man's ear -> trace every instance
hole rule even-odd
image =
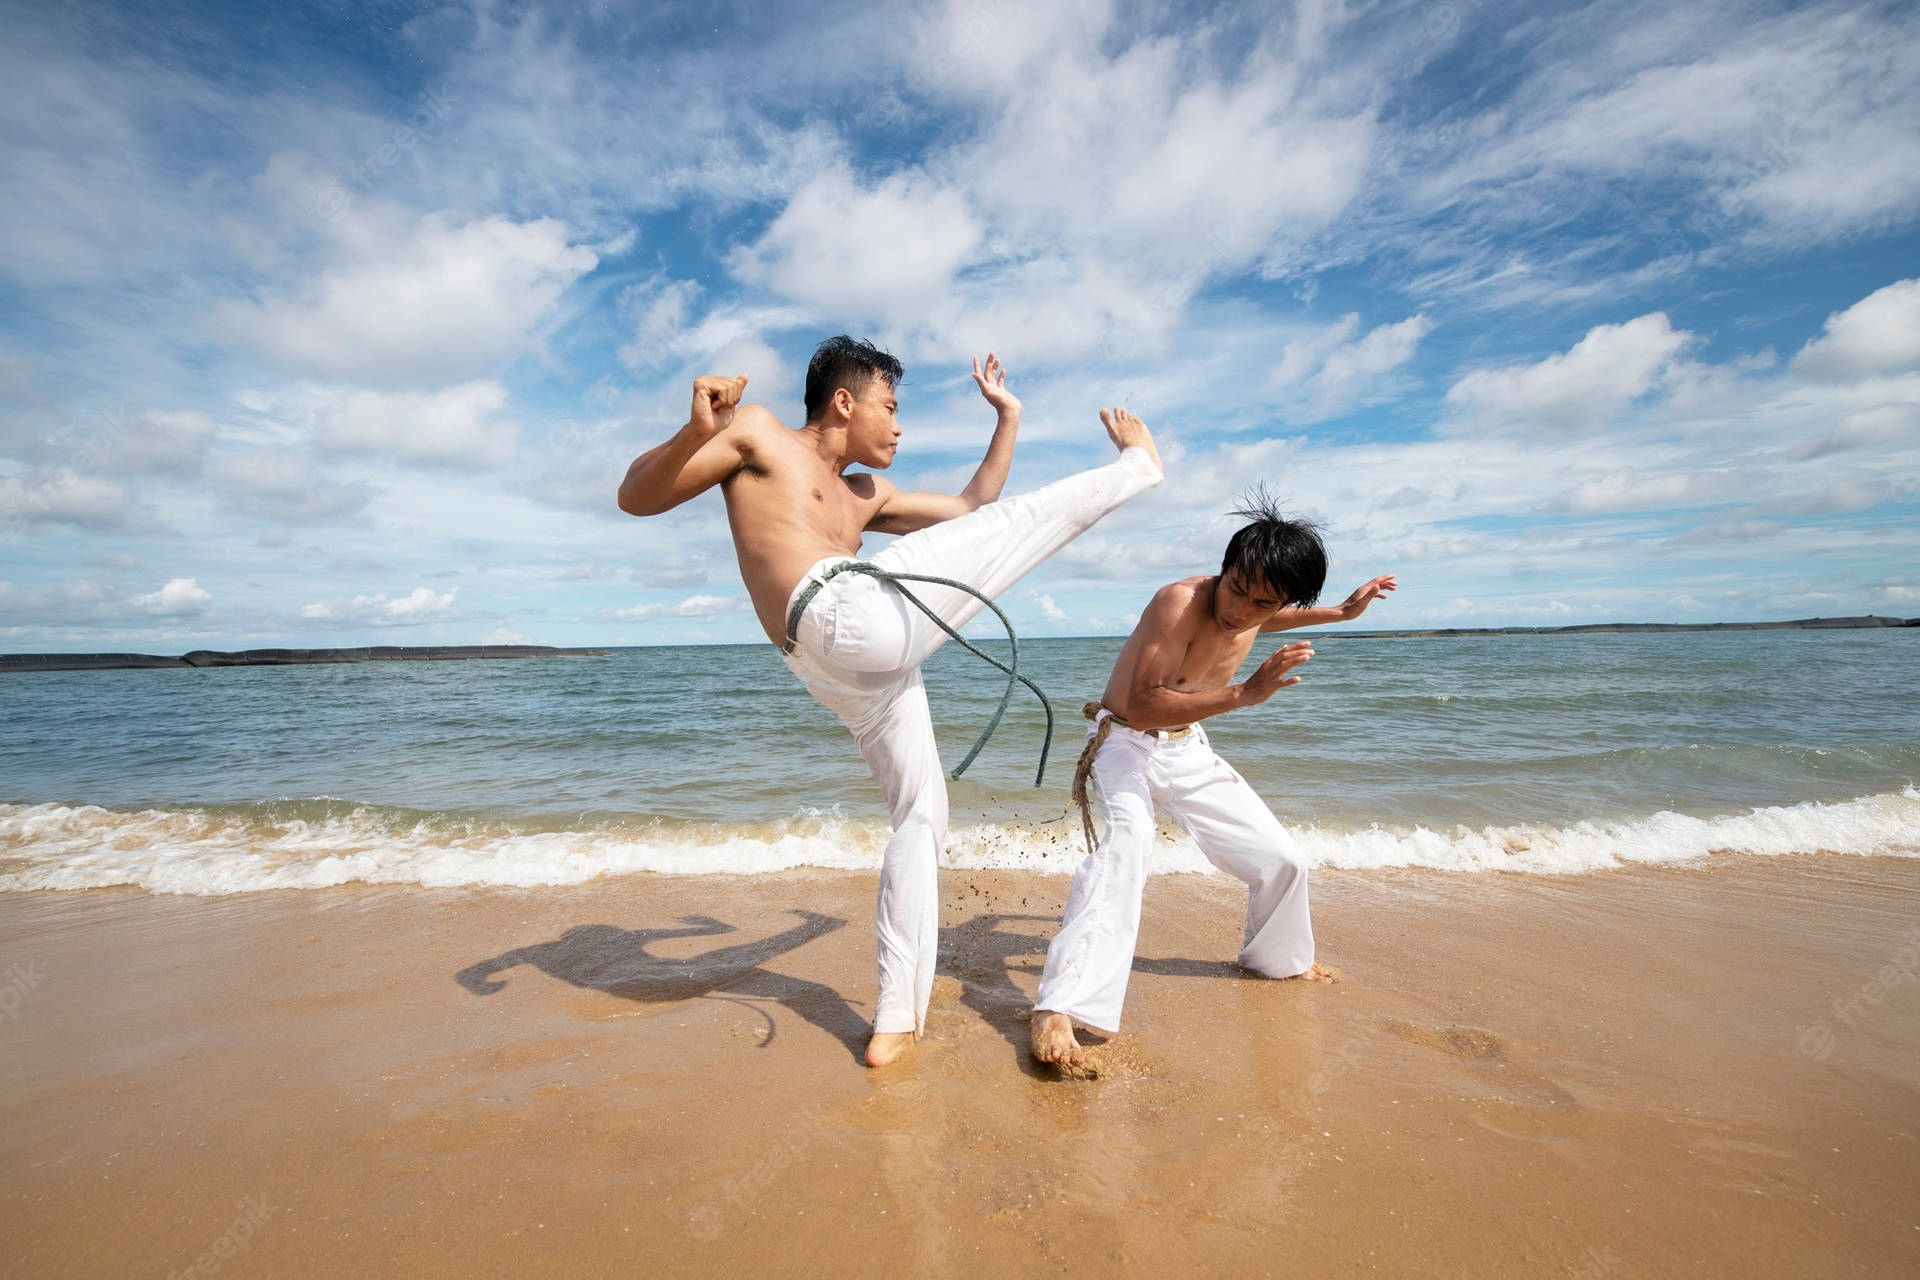
[[[853,393],[844,387],[834,389],[831,405],[842,417],[850,417],[854,406],[856,402]]]

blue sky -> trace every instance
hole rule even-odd
[[[1328,527],[1334,598],[1376,572],[1398,572],[1403,589],[1368,617],[1375,627],[1920,613],[1920,17],[1911,6],[1423,3],[1366,5],[920,4],[369,4],[6,4],[0,176],[0,647],[10,651],[448,643],[639,644],[755,640],[717,493],[647,521],[619,514],[612,496],[627,462],[683,422],[693,375],[748,371],[753,394],[797,426],[800,378],[814,342],[841,330],[876,338],[904,359],[902,485],[958,488],[993,424],[966,375],[970,357],[997,349],[1027,407],[1013,492],[1106,458],[1097,407],[1124,401],[1156,428],[1170,477],[1063,553],[1004,601],[1024,635],[1122,633],[1157,584],[1216,565],[1237,493],[1261,479]]]

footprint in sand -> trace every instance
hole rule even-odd
[[[1454,1057],[1505,1062],[1505,1044],[1492,1033],[1479,1028],[1451,1025],[1434,1027],[1396,1018],[1387,1018],[1382,1025],[1389,1031],[1416,1044],[1435,1049]]]
[[[1481,1028],[1455,1025],[1431,1026],[1393,1017],[1382,1021],[1383,1028],[1404,1039],[1461,1061],[1469,1070],[1470,1087],[1458,1091],[1460,1095],[1479,1104],[1474,1119],[1487,1129],[1510,1136],[1529,1138],[1558,1138],[1572,1136],[1589,1118],[1574,1095],[1551,1079],[1516,1068],[1503,1039]]]

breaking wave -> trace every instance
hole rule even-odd
[[[483,818],[315,800],[212,808],[121,810],[66,804],[0,805],[0,892],[136,886],[158,893],[217,895],[362,883],[438,887],[563,885],[622,874],[755,874],[801,868],[877,870],[888,833],[884,821],[809,812],[771,823],[700,823],[622,819],[571,824]],[[1625,821],[1451,828],[1291,828],[1312,866],[1351,869],[1418,867],[1471,873],[1493,871],[1575,874],[1632,864],[1679,863],[1713,855],[1779,856],[1797,853],[1920,856],[1920,790],[1911,788],[1839,802],[1809,802],[1704,818],[1665,812]],[[1017,869],[1069,875],[1083,855],[1078,821],[1073,816],[1060,821],[989,823],[955,828],[945,864],[956,869]],[[1209,872],[1207,861],[1181,832],[1164,827],[1152,860],[1155,873]]]

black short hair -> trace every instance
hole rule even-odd
[[[823,414],[836,390],[846,388],[858,399],[875,376],[884,378],[891,388],[897,388],[904,377],[904,367],[895,357],[865,340],[857,341],[843,334],[824,340],[817,348],[809,364],[805,382],[804,401],[807,420],[812,421]]]
[[[1261,485],[1257,485],[1242,499],[1243,505],[1232,513],[1251,521],[1234,533],[1226,548],[1221,570],[1223,576],[1238,569],[1250,584],[1262,580],[1273,589],[1286,593],[1286,604],[1305,607],[1315,603],[1327,577],[1327,556],[1318,525],[1304,518],[1289,519],[1281,514],[1277,500]]]

